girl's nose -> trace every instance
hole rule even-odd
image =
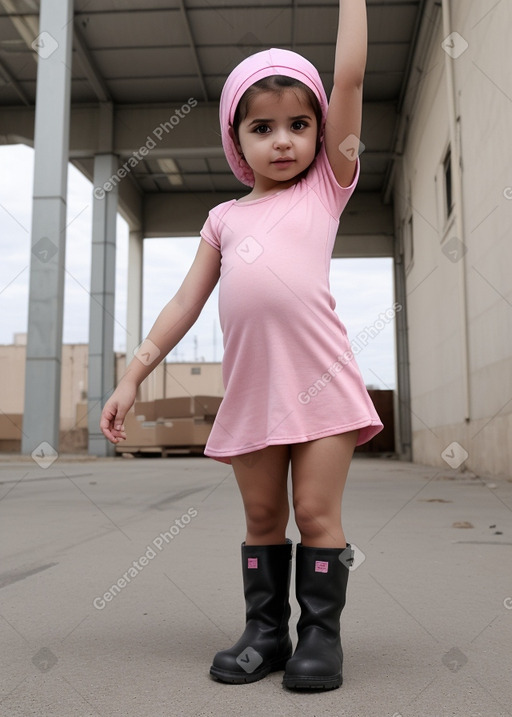
[[[274,144],[275,148],[280,149],[291,146],[291,140],[289,134],[286,130],[281,130],[276,133],[274,139]]]

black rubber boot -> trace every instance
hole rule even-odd
[[[349,567],[353,561],[353,552],[350,545],[342,549],[304,547],[300,543],[297,547],[296,562],[296,594],[301,610],[301,615],[297,625],[298,643],[293,657],[287,662],[283,682],[284,686],[291,689],[305,689],[328,690],[338,688],[342,683],[342,673],[343,655],[340,636],[340,615],[345,604]]]
[[[254,682],[263,678],[271,672],[283,669],[292,652],[292,645],[288,628],[288,623],[291,612],[289,600],[292,548],[292,542],[287,540],[286,544],[266,546],[247,546],[242,543],[242,561],[244,590],[246,605],[246,625],[244,633],[235,645],[229,649],[218,652],[215,656],[209,673],[219,681],[237,684]]]

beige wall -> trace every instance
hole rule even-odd
[[[140,387],[140,400],[152,400],[156,398],[175,397],[189,395],[215,395],[220,396],[224,395],[220,363],[168,363],[159,365]],[[64,344],[63,349],[61,391],[61,430],[68,431],[76,426],[76,405],[87,399],[88,344]],[[0,345],[0,410],[7,414],[22,414],[24,407],[25,362],[26,345]],[[121,376],[125,366],[125,354],[116,354],[116,375]],[[164,395],[164,382],[167,390]]]
[[[88,349],[87,345],[63,345],[62,362],[61,401],[61,429],[66,430],[72,428],[75,422],[75,405],[85,398],[87,389],[87,375]],[[25,381],[25,367],[26,345],[0,345],[0,409],[7,414],[22,414],[24,409]]]
[[[26,346],[22,345],[0,345],[0,410],[5,413],[12,414],[10,413],[19,414],[23,412],[24,396],[25,366]]]
[[[397,233],[407,245],[407,221],[412,215],[414,256],[407,269],[407,298],[414,461],[448,467],[441,454],[455,440],[468,452],[467,468],[481,474],[510,475],[512,463],[512,289],[511,270],[512,262],[512,197],[508,200],[506,188],[512,186],[510,128],[512,124],[512,77],[507,47],[512,30],[512,2],[498,3],[490,13],[491,3],[470,3],[462,0],[452,2],[452,26],[470,45],[454,62],[457,113],[460,117],[463,196],[462,206],[455,206],[455,212],[462,212],[466,253],[463,259],[454,262],[442,251],[457,234],[456,224],[445,220],[442,162],[450,137],[442,22],[438,24],[411,119],[403,157],[396,173],[394,197]],[[464,324],[468,338],[470,421],[465,422],[464,359]],[[466,325],[463,318],[464,283],[466,290]]]
[[[152,400],[158,398],[170,398],[188,395],[201,395],[224,396],[224,390],[221,372],[221,363],[172,363],[160,364],[142,384],[140,390],[140,400]]]

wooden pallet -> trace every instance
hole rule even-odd
[[[118,445],[116,448],[116,452],[123,454],[130,454],[134,456],[155,455],[166,457],[174,455],[192,455],[203,456],[205,445],[199,446],[196,445],[192,446],[126,446]]]

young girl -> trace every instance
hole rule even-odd
[[[243,500],[248,531],[241,548],[247,625],[238,643],[214,656],[211,675],[221,681],[240,684],[260,680],[272,671],[283,669],[285,687],[328,690],[342,685],[340,622],[352,554],[341,525],[342,494],[354,449],[383,429],[351,352],[347,332],[334,310],[336,304],[329,290],[329,265],[340,216],[356,185],[359,173],[358,142],[361,124],[362,86],[366,60],[366,0],[340,0],[340,15],[332,95],[328,103],[318,72],[306,59],[288,50],[273,49],[255,54],[236,67],[225,82],[220,101],[220,122],[225,155],[235,175],[252,189],[245,197],[218,205],[209,213],[194,263],[175,296],[163,310],[103,411],[100,428],[113,444],[125,438],[123,423],[140,383],[189,330],[220,277],[219,308],[224,340],[223,374],[225,394],[204,453],[232,466]],[[296,595],[302,611],[297,625],[298,643],[293,656],[288,627],[292,546],[285,536],[289,515],[287,478],[290,465],[295,519],[302,539],[296,550]]]

